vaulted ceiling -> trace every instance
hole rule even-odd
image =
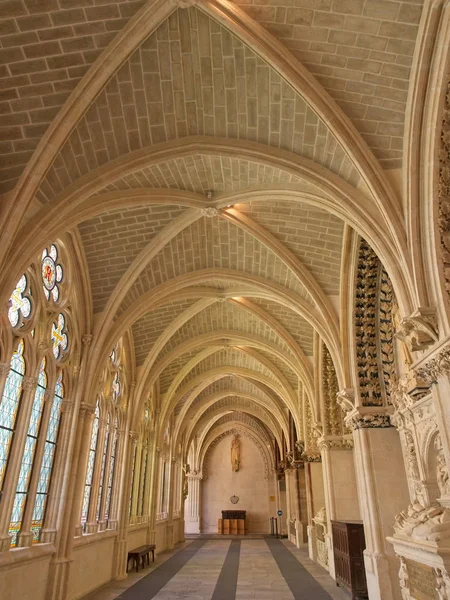
[[[353,229],[371,240],[370,222],[382,232],[387,257],[395,254],[399,242],[384,232],[386,220],[400,223],[400,204],[386,171],[401,168],[406,104],[411,67],[422,6],[420,0],[212,0],[185,1],[9,0],[2,3],[0,18],[0,191],[20,200],[27,223],[16,233],[24,256],[35,251],[61,228],[75,235],[88,273],[95,330],[100,350],[106,354],[116,339],[128,331],[134,344],[138,391],[144,396],[149,385],[159,388],[163,418],[174,416],[179,432],[189,436],[221,423],[222,414],[247,413],[254,428],[278,438],[287,421],[283,406],[296,410],[313,388],[312,366],[315,334],[325,339],[337,366],[340,350],[339,328],[347,239]]]

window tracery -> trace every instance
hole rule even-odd
[[[55,322],[52,323],[51,338],[53,354],[56,360],[61,360],[68,348],[69,342],[69,338],[66,324],[66,320],[63,313],[59,313]]]

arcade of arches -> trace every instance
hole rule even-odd
[[[73,600],[125,575],[128,550],[155,542],[158,553],[172,549],[188,534],[214,533],[222,509],[247,509],[250,533],[269,533],[269,518],[283,510],[282,528],[291,541],[335,577],[331,521],[361,520],[366,540],[364,563],[370,600],[450,598],[450,5],[444,0],[7,0],[0,4],[0,259],[0,595],[2,599]]]

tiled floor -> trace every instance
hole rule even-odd
[[[87,596],[85,600],[255,600],[348,600],[349,596],[341,589],[337,587],[326,571],[309,559],[306,547],[299,549],[286,540],[245,536],[225,538],[221,536],[201,536],[179,545],[174,551],[162,553],[150,567],[137,573],[130,573],[126,581],[112,582],[100,590]]]

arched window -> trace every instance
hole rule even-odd
[[[83,525],[86,523],[88,515],[92,485],[93,472],[94,468],[97,445],[99,424],[100,410],[99,401],[97,400],[92,430],[88,461],[82,509],[81,518],[81,522]]]
[[[112,445],[109,464],[108,479],[107,488],[107,494],[105,508],[105,513],[104,517],[106,522],[108,522],[110,514],[112,493],[112,489],[114,481],[115,469],[116,454],[117,448],[118,424],[117,416],[115,417],[114,424],[114,429],[113,436]]]
[[[10,361],[10,369],[6,380],[4,389],[0,404],[0,491],[3,491],[3,485],[11,447],[22,390],[23,379],[25,372],[25,361],[23,356],[24,350],[24,342],[21,340]]]
[[[33,543],[38,542],[43,524],[47,502],[53,466],[57,445],[60,421],[61,407],[64,397],[63,377],[61,372],[55,385],[55,392],[50,414],[46,435],[44,450],[37,489],[32,518]]]
[[[15,546],[17,541],[17,535],[20,530],[26,502],[31,475],[33,467],[37,442],[39,434],[47,384],[47,375],[45,369],[47,360],[43,358],[40,366],[37,385],[34,397],[22,461],[18,479],[12,512],[10,522],[9,534],[11,538],[11,546]]]

